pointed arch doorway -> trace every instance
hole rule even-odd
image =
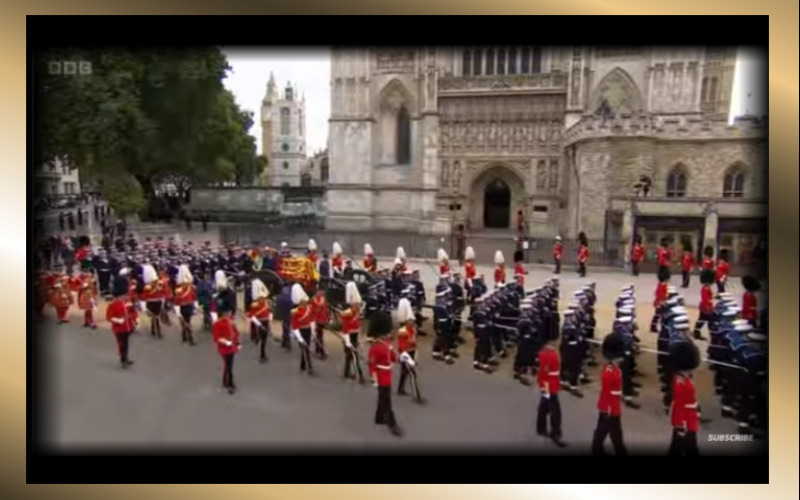
[[[489,229],[504,229],[510,227],[511,217],[511,190],[506,182],[502,179],[497,178],[485,186],[483,196],[483,227]]]

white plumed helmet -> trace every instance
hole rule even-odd
[[[402,265],[402,261],[400,257],[397,257],[394,261],[394,265]]]
[[[292,301],[295,305],[299,305],[301,302],[308,301],[308,296],[300,284],[297,283],[292,286],[291,293]]]
[[[223,270],[216,270],[214,277],[215,286],[217,290],[222,290],[228,288],[228,282],[226,274]]]
[[[475,253],[473,247],[469,246],[465,249],[465,260],[474,260],[475,258]]]
[[[374,253],[374,251],[372,247],[369,243],[366,243],[364,246],[364,254],[367,255],[373,255]]]
[[[402,324],[414,319],[415,317],[413,310],[409,301],[407,298],[401,298],[399,302],[398,301],[397,316],[398,322]]]
[[[314,239],[310,239],[308,243],[308,249],[311,251],[316,251],[318,247],[317,248],[317,244]]]
[[[332,253],[334,256],[338,256],[342,254],[342,249],[341,245],[337,242],[333,243]]]
[[[404,247],[398,247],[396,252],[396,256],[397,258],[402,260],[406,258],[406,254],[403,248]]]
[[[499,249],[495,254],[494,260],[495,264],[499,265],[504,264],[504,258],[503,254]]]
[[[252,299],[256,299],[265,298],[269,297],[269,292],[265,284],[259,279],[253,279],[251,286],[251,291]]]
[[[448,260],[448,256],[444,249],[440,248],[437,253],[437,259],[440,263],[441,262]]]
[[[184,264],[180,266],[178,272],[176,281],[178,285],[182,285],[189,284],[193,282],[193,277],[188,266]]]
[[[346,291],[346,303],[348,304],[361,303],[361,297],[357,286],[355,282],[351,281],[347,283],[345,293]]]
[[[152,283],[158,279],[158,275],[153,266],[149,264],[145,264],[142,271],[142,275],[144,283]]]
[[[289,245],[285,242],[282,242],[281,245],[280,245],[282,249],[289,247],[287,246]]]

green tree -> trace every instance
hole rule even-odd
[[[102,184],[101,188],[109,204],[117,215],[122,216],[129,216],[140,212],[146,207],[147,202],[140,184],[135,177],[126,174],[105,179]]]

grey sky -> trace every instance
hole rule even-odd
[[[279,88],[283,89],[288,81],[297,86],[300,93],[306,96],[307,150],[312,153],[327,146],[328,120],[330,109],[330,51],[326,48],[286,48],[272,47],[240,49],[235,47],[224,49],[232,69],[225,84],[235,95],[240,106],[255,113],[256,123],[250,132],[257,138],[259,154],[261,149],[260,103],[264,96],[270,72],[274,73]],[[767,70],[766,61],[752,50],[740,49],[734,82],[731,117],[747,113],[759,115],[767,113],[767,100],[755,97],[765,93],[763,73]]]

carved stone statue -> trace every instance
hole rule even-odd
[[[448,187],[450,180],[450,169],[449,162],[445,160],[441,161],[440,183],[441,187]]]
[[[460,189],[462,172],[460,160],[456,160],[453,165],[452,180],[452,186],[454,190],[459,191]]]

